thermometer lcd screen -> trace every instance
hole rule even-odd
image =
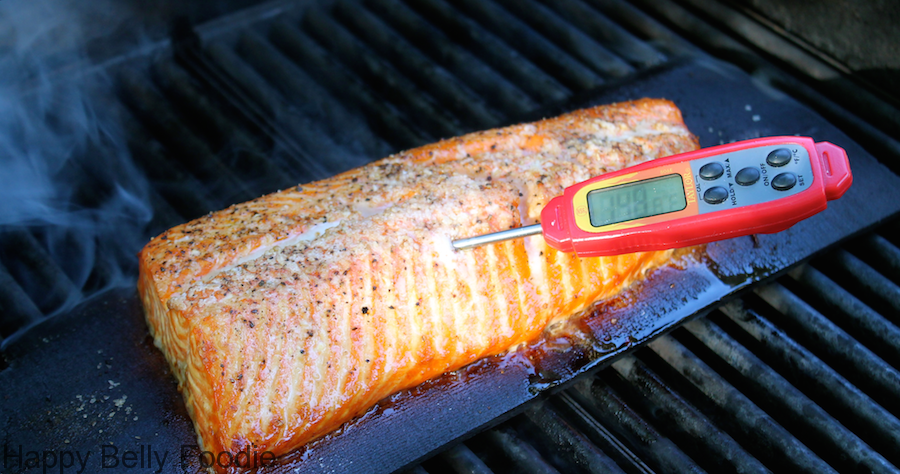
[[[596,190],[587,194],[590,222],[595,228],[613,224],[683,210],[686,206],[686,201],[682,179],[679,173]]]

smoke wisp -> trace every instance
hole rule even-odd
[[[43,0],[31,2],[0,2],[0,113],[0,272],[10,288],[0,288],[0,333],[4,345],[42,319],[68,310],[83,299],[110,288],[134,283],[135,254],[146,241],[153,210],[150,201],[150,187],[144,175],[133,165],[122,127],[114,111],[97,106],[112,89],[109,77],[93,65],[86,46],[118,27],[114,18],[127,16],[112,2],[54,2]],[[14,312],[35,312],[20,301],[26,295],[40,314],[10,314]]]

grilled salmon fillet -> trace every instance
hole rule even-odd
[[[543,205],[566,187],[605,172],[697,148],[697,139],[688,131],[676,106],[665,100],[645,99],[582,110],[533,123],[474,133],[403,152],[325,180],[292,188],[236,205],[173,228],[155,238],[140,252],[139,291],[152,335],[174,371],[203,449],[213,452],[270,451],[279,456],[329,432],[391,394],[538,336],[549,322],[580,312],[595,302],[617,294],[647,270],[668,260],[669,252],[651,252],[612,257],[580,258],[550,249],[539,236],[454,252],[450,240],[536,223]]]

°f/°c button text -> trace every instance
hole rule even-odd
[[[707,189],[704,193],[703,197],[704,201],[710,204],[718,204],[725,201],[728,197],[728,190],[721,186],[714,186],[714,187]]]

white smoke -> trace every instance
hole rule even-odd
[[[128,18],[119,5],[108,1],[85,2],[36,0],[0,2],[0,261],[47,317],[66,311],[83,299],[113,287],[133,284],[136,262],[135,254],[147,240],[147,225],[152,217],[149,183],[132,162],[119,119],[97,105],[99,98],[113,90],[109,79],[88,54],[89,46],[122,27],[117,18]],[[29,259],[19,257],[30,249],[3,247],[5,237],[24,232],[33,236],[44,256],[49,256],[70,282],[62,285],[69,294],[52,305],[40,299],[45,295],[58,293],[58,288],[44,287],[53,283],[29,277]],[[10,334],[0,334],[8,344]]]

